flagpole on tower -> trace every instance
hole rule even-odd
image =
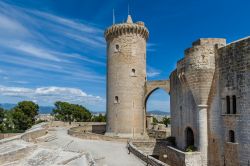
[[[113,7],[113,26],[115,23],[115,12]]]
[[[130,7],[128,2],[128,15],[130,15]]]

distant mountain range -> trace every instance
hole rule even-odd
[[[166,112],[158,110],[154,110],[146,112],[151,115],[156,115],[165,116],[169,116],[170,114],[170,112]]]
[[[50,114],[54,108],[53,106],[39,106],[39,113],[42,114]],[[156,115],[165,116],[170,115],[170,112],[166,112],[158,110],[154,110],[146,112],[151,115]],[[0,106],[1,107],[5,109],[9,110],[16,106],[16,104],[6,103],[1,103]],[[104,115],[106,113],[104,112],[93,112],[91,113],[98,115],[96,114],[100,114],[100,113]]]
[[[54,107],[50,106],[39,106],[39,113],[42,114],[50,114],[52,111]],[[0,106],[1,107],[7,110],[9,110],[15,107],[16,105],[17,104],[5,103],[1,103]]]
[[[0,107],[6,109],[7,110],[11,109],[17,105],[15,104],[6,103],[2,103],[1,102]]]
[[[54,108],[55,107],[49,106],[39,106],[39,113],[42,114],[50,114]]]

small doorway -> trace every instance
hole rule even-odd
[[[194,146],[194,135],[192,129],[189,127],[187,127],[186,130],[186,147]]]

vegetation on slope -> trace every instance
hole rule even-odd
[[[26,130],[35,124],[35,119],[36,115],[38,115],[39,106],[33,102],[31,101],[21,101],[23,102],[19,102],[15,107],[10,110],[5,110],[2,108],[0,108],[0,132],[22,132]]]
[[[53,109],[52,114],[55,118],[55,120],[58,120],[71,123],[72,122],[105,122],[106,120],[105,116],[104,116],[101,114],[97,115],[99,116],[92,115],[90,111],[86,108],[83,106],[75,104],[72,104],[67,102],[57,101],[55,104],[55,109]]]
[[[156,117],[153,117],[153,123],[151,124],[155,125],[159,123],[161,124],[165,124],[165,125],[167,128],[169,124],[170,126],[171,121],[170,123],[170,117],[163,117],[161,121],[158,121]]]
[[[39,106],[35,103],[31,101],[23,101],[18,103],[15,107],[9,110],[4,110],[4,109],[0,107],[0,133],[10,133],[23,132],[28,129],[33,125],[44,121],[42,120],[36,120],[36,116],[38,115],[39,111]],[[72,122],[104,122],[106,121],[106,117],[101,114],[97,116],[93,115],[88,109],[83,106],[75,104],[73,104],[66,102],[58,101],[55,103],[55,107],[53,110],[52,114],[55,118],[55,120],[58,120],[71,123]]]

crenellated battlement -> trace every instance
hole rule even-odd
[[[199,50],[204,50],[210,48],[208,47],[213,47],[217,45],[220,47],[222,47],[226,46],[226,39],[220,38],[201,38],[197,40],[192,43],[192,47],[188,48],[184,51],[185,53],[185,55],[191,54],[196,51]]]
[[[139,21],[140,22],[133,23],[130,15],[129,15],[126,23],[115,24],[106,29],[104,34],[106,41],[108,41],[115,37],[120,36],[118,35],[128,34],[133,33],[131,34],[136,34],[140,35],[147,40],[149,36],[149,32],[147,28],[145,27],[143,22]]]
[[[232,42],[227,44],[228,45],[223,45],[225,46],[221,47],[218,49],[220,53],[223,51],[225,51],[231,49],[237,49],[235,48],[241,49],[249,45],[250,37],[250,36],[243,38]]]
[[[201,38],[197,40],[192,43],[192,46],[203,45],[212,45],[221,44],[225,45],[226,43],[226,39],[222,38]]]

